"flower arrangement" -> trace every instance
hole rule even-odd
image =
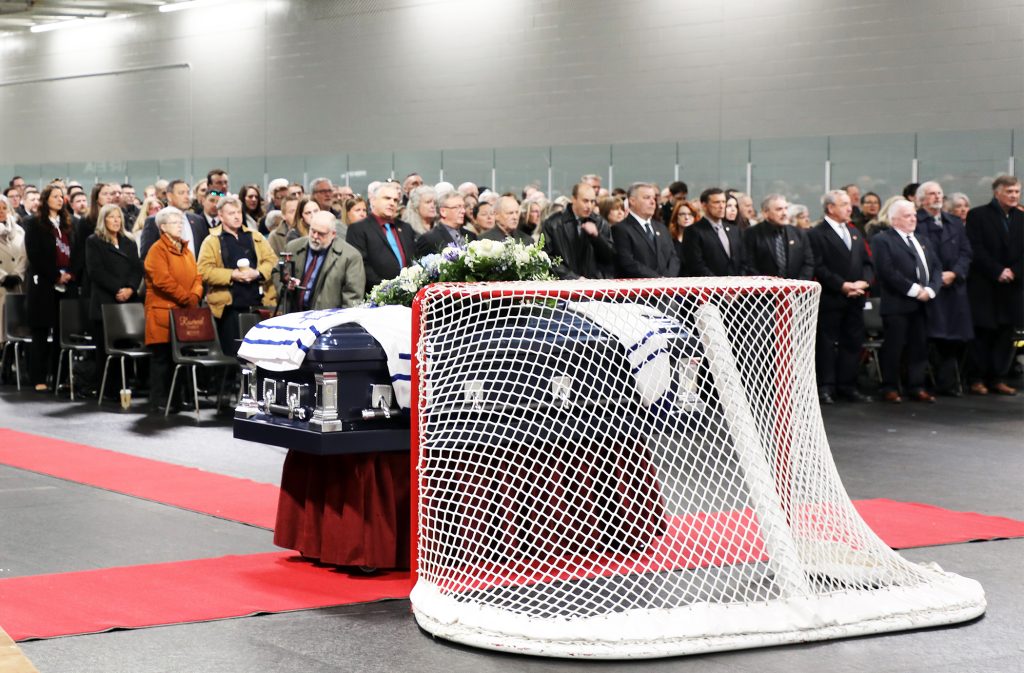
[[[436,282],[462,282],[540,280],[550,280],[555,278],[551,272],[554,262],[543,250],[543,239],[532,245],[525,245],[512,239],[504,241],[480,240],[470,242],[465,248],[452,244],[440,253],[428,255],[416,261],[413,265],[403,268],[396,278],[383,281],[372,288],[368,296],[369,303],[376,306],[391,305],[411,306],[414,298],[423,286]]]

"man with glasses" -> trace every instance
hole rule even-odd
[[[471,241],[476,239],[476,235],[464,226],[466,210],[463,196],[456,191],[448,193],[439,199],[439,224],[444,226],[435,226],[429,231],[418,238],[416,244],[416,255],[419,257],[438,252],[453,244],[464,247]]]
[[[320,211],[311,220],[309,235],[290,242],[285,249],[293,255],[295,273],[289,281],[286,312],[354,307],[362,304],[366,281],[362,258],[357,250],[336,234],[337,220],[330,212]]]
[[[330,179],[325,177],[321,177],[313,180],[310,186],[313,199],[317,204],[321,211],[327,211],[332,213],[336,218],[340,217],[340,211],[333,205],[334,199],[334,187]]]
[[[395,278],[403,268],[412,264],[416,255],[416,237],[410,225],[397,218],[401,194],[401,186],[393,180],[377,184],[370,194],[371,213],[364,219],[349,226],[346,236],[347,242],[357,249],[362,256],[366,278],[366,292],[383,280]]]

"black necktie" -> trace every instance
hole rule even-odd
[[[783,230],[778,229],[774,232],[773,249],[773,254],[777,267],[779,276],[785,276],[787,268],[786,257],[785,236]]]
[[[655,246],[655,235],[650,220],[642,224],[645,236],[647,237],[652,246]]]
[[[921,254],[919,254],[917,248],[913,242],[913,235],[909,233],[906,237],[906,241],[914,256],[916,265],[917,279],[921,284],[927,284],[928,280],[928,272]]]

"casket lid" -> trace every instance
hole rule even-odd
[[[323,362],[386,361],[386,354],[380,345],[361,325],[354,323],[345,323],[331,328],[322,333],[309,349],[306,355],[306,361]]]

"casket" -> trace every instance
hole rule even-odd
[[[389,451],[409,451],[410,424],[408,411],[400,409],[395,400],[385,353],[377,341],[360,325],[347,322],[324,331],[308,349],[301,367],[288,371],[271,371],[242,359],[242,388],[233,423],[234,437],[318,455],[329,455]]]

